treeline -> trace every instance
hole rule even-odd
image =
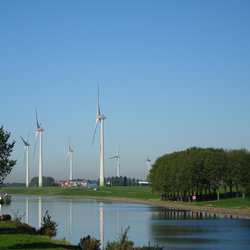
[[[139,179],[126,177],[127,176],[122,177],[124,176],[117,177],[119,176],[112,176],[114,177],[109,177],[105,178],[105,182],[107,186],[138,186],[139,184]]]
[[[224,195],[233,196],[235,195],[250,196],[250,152],[244,149],[234,150],[227,150],[211,148],[201,148],[193,147],[185,150],[164,155],[158,158],[150,171],[148,178],[154,191],[161,193],[163,199],[180,200],[180,201],[189,200],[193,197],[197,197],[198,200],[220,198],[221,192]]]
[[[42,182],[44,187],[51,187],[56,186],[55,179],[53,177],[47,176],[49,177],[43,176],[42,177]],[[39,178],[36,176],[37,177],[33,177],[30,182],[30,186],[33,187],[38,187]]]
[[[48,177],[44,176],[42,178],[43,186],[46,187],[50,187],[57,186],[57,185],[54,178],[49,176]],[[25,187],[25,183],[4,183],[0,185],[0,187]],[[38,187],[38,183],[39,179],[38,177],[33,177],[30,182],[30,184],[29,182],[30,187]]]

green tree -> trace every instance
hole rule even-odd
[[[55,179],[52,177],[47,177],[43,176],[42,178],[43,184],[43,186],[47,187],[54,186],[55,184]],[[34,187],[37,186],[38,186],[38,177],[34,177],[31,179],[30,186]]]
[[[43,185],[47,187],[55,186],[55,179],[53,177],[47,176],[49,177],[42,177],[44,178],[43,181]]]
[[[14,144],[15,146],[15,141],[14,141],[11,143],[8,142],[9,139],[11,134],[5,131],[4,130],[2,126],[0,129],[0,184],[2,184],[4,180],[11,171],[13,167],[16,163],[16,160],[11,160],[9,159],[13,150]]]
[[[214,190],[214,193],[217,193],[217,198],[219,201],[220,197],[219,188],[223,179],[224,181],[226,177],[225,177],[227,161],[226,155],[223,149],[217,149],[209,148],[204,151],[205,155],[204,169],[205,171],[205,180],[204,182],[209,191],[209,194],[211,194],[211,189]]]
[[[244,149],[239,149],[241,150],[232,150],[227,153],[228,155],[228,170],[229,176],[228,181],[230,185],[230,189],[231,191],[233,185],[235,185],[236,190],[237,194],[241,188],[242,196],[245,197],[247,190],[247,196],[248,194],[250,179],[250,152]]]

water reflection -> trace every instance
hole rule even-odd
[[[250,244],[250,240],[246,236],[246,232],[250,233],[250,220],[230,219],[226,219],[226,216],[209,213],[186,211],[180,211],[165,209],[161,209],[161,212],[153,211],[151,219],[151,224],[150,228],[152,237],[154,241],[166,246],[167,249],[205,249],[247,249],[246,246]]]
[[[26,203],[26,208],[25,212],[26,210],[25,214],[26,220],[25,221],[28,225],[29,223],[29,197],[25,197]]]
[[[38,227],[40,228],[42,224],[42,197],[39,197],[38,200]]]
[[[159,212],[159,210],[158,210],[154,213],[152,213],[152,217],[153,221],[154,219],[163,220],[161,219],[168,220],[186,220],[205,219],[214,219],[223,217],[223,216],[217,215],[219,214],[204,212],[196,212],[183,210],[163,209]],[[229,217],[227,216],[226,216],[224,215],[224,217]]]
[[[103,203],[100,203],[99,214],[100,212],[100,240],[101,246],[100,244],[101,249],[104,249],[104,212]]]
[[[124,231],[130,225],[130,229],[128,235],[130,240],[134,241],[136,246],[147,245],[149,241],[151,245],[164,245],[166,249],[241,249],[247,249],[250,244],[249,236],[250,230],[250,220],[230,219],[226,219],[214,214],[202,213],[195,213],[188,211],[180,211],[164,209],[145,205],[103,202],[78,198],[49,197],[13,196],[12,201],[10,205],[1,207],[0,214],[11,213],[20,209],[20,214],[25,214],[24,221],[37,228],[41,226],[42,218],[47,210],[51,216],[52,220],[58,223],[58,231],[57,238],[66,240],[74,244],[78,244],[80,239],[89,235],[100,240],[102,247],[106,245],[107,241],[117,240],[122,227]]]

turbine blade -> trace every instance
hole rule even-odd
[[[98,84],[98,92],[97,105],[97,116],[100,116],[100,112],[101,114],[100,110],[99,97],[99,82]]]
[[[26,142],[28,142],[26,143],[30,144],[28,143],[30,134],[30,130],[29,130]]]
[[[36,148],[37,140],[38,132],[36,131],[35,143],[34,147],[33,160],[35,157]]]
[[[66,168],[68,168],[69,162],[69,152],[67,157],[66,164]]]
[[[27,147],[25,145],[24,150],[24,156],[23,167],[25,167],[26,159],[26,153]]]
[[[97,128],[99,120],[97,117],[96,121],[95,128],[92,141],[92,146],[94,142],[94,141]]]
[[[70,139],[70,135],[69,137],[68,150],[68,154],[71,152],[73,152],[73,149],[71,148]]]
[[[38,119],[37,109],[35,107],[36,117],[36,122],[37,128],[40,128],[39,124]]]
[[[20,136],[24,144],[25,145],[26,145],[26,141],[24,140],[22,136]]]
[[[27,141],[26,142],[22,136],[20,136],[25,146],[30,146],[30,145]]]
[[[113,159],[118,157],[116,156],[112,156],[114,157],[110,157],[109,159]]]
[[[117,156],[120,157],[120,142],[118,146]]]

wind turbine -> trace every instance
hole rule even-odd
[[[151,167],[151,161],[147,156],[146,165],[147,163],[148,173],[150,171]]]
[[[98,86],[98,94],[97,107],[97,111],[95,127],[94,133],[92,141],[92,146],[93,144],[98,124],[100,121],[100,186],[104,186],[104,120],[106,119],[105,115],[101,114],[100,110],[99,101],[99,84]]]
[[[117,161],[117,177],[120,177],[120,143],[119,143],[117,152],[114,156],[109,158],[110,159],[116,159]]]
[[[70,169],[70,182],[73,178],[73,150],[70,145],[70,141],[69,139],[68,154]]]
[[[29,148],[30,144],[28,142],[29,134],[26,141],[25,141],[22,136],[20,136],[24,144],[24,161],[26,164],[26,187],[29,187]]]
[[[37,124],[36,133],[36,140],[37,142],[37,137],[39,134],[39,178],[38,183],[39,187],[42,187],[42,182],[43,170],[43,166],[42,149],[42,132],[45,130],[41,127],[41,123],[38,122],[38,119],[37,110],[35,110],[36,112],[36,126]]]

